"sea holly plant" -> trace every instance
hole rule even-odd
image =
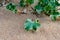
[[[27,19],[24,25],[25,30],[28,31],[36,31],[40,26],[39,20],[35,19],[37,20],[33,21],[31,19]]]
[[[15,13],[17,13],[17,9],[15,4],[11,3],[9,3],[6,7],[7,9],[13,11]]]
[[[56,20],[56,17],[60,15],[59,11],[58,13],[57,10],[57,6],[60,6],[60,3],[59,5],[58,0],[39,0],[38,4],[34,7],[34,8],[37,13],[37,14],[41,14],[43,12],[47,15],[52,17],[53,19],[51,20]],[[52,15],[54,16],[51,16]]]

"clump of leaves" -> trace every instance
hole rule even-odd
[[[7,9],[13,11],[15,13],[17,13],[16,5],[12,3],[9,3],[6,7]]]
[[[20,0],[20,4],[19,2],[20,6],[20,7],[24,7],[30,5],[34,3],[34,0]]]
[[[60,3],[59,5],[58,0],[39,0],[38,4],[34,7],[37,13],[40,14],[43,12],[47,15],[54,15],[52,17],[54,18],[51,20],[56,20],[56,16],[60,15],[59,11],[58,13],[56,7],[59,6],[60,6]]]
[[[30,31],[30,30],[35,31],[40,27],[40,25],[39,20],[32,21],[31,19],[27,19],[24,25],[25,30]]]

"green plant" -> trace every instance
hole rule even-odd
[[[20,7],[24,7],[30,5],[34,3],[34,0],[20,0],[20,4],[19,2],[20,6]]]
[[[31,19],[27,19],[24,25],[25,30],[30,31],[30,30],[35,31],[40,27],[40,25],[39,20],[32,21]]]
[[[56,20],[56,16],[60,15],[59,11],[58,13],[57,10],[57,8],[55,7],[60,6],[60,3],[59,5],[58,0],[39,0],[38,4],[34,7],[37,13],[40,14],[43,12],[47,15],[54,15],[50,17],[54,18],[51,20]]]
[[[15,13],[17,13],[16,5],[12,3],[9,3],[6,7],[7,9],[13,11]]]

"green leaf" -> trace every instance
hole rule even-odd
[[[39,4],[35,6],[36,11],[39,15],[43,10],[40,4],[38,3]]]
[[[34,22],[33,29],[36,31],[40,26],[39,20],[35,20]]]
[[[33,23],[31,19],[27,19],[24,25],[25,27],[24,26],[25,30],[27,30],[28,31],[32,29],[33,25]]]
[[[21,7],[25,7],[26,3],[24,0],[20,0],[20,4],[19,2],[20,6]]]

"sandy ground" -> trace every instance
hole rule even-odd
[[[28,15],[22,14],[20,15],[14,14],[10,11],[9,11],[4,8],[0,8],[0,40],[60,40],[60,22],[58,21],[55,22],[51,21],[51,19],[49,17],[43,16],[39,18],[41,23],[41,25],[40,29],[36,32],[34,33],[25,31],[24,28],[24,23],[27,18],[36,19],[37,17],[36,16],[31,14],[26,14]]]

